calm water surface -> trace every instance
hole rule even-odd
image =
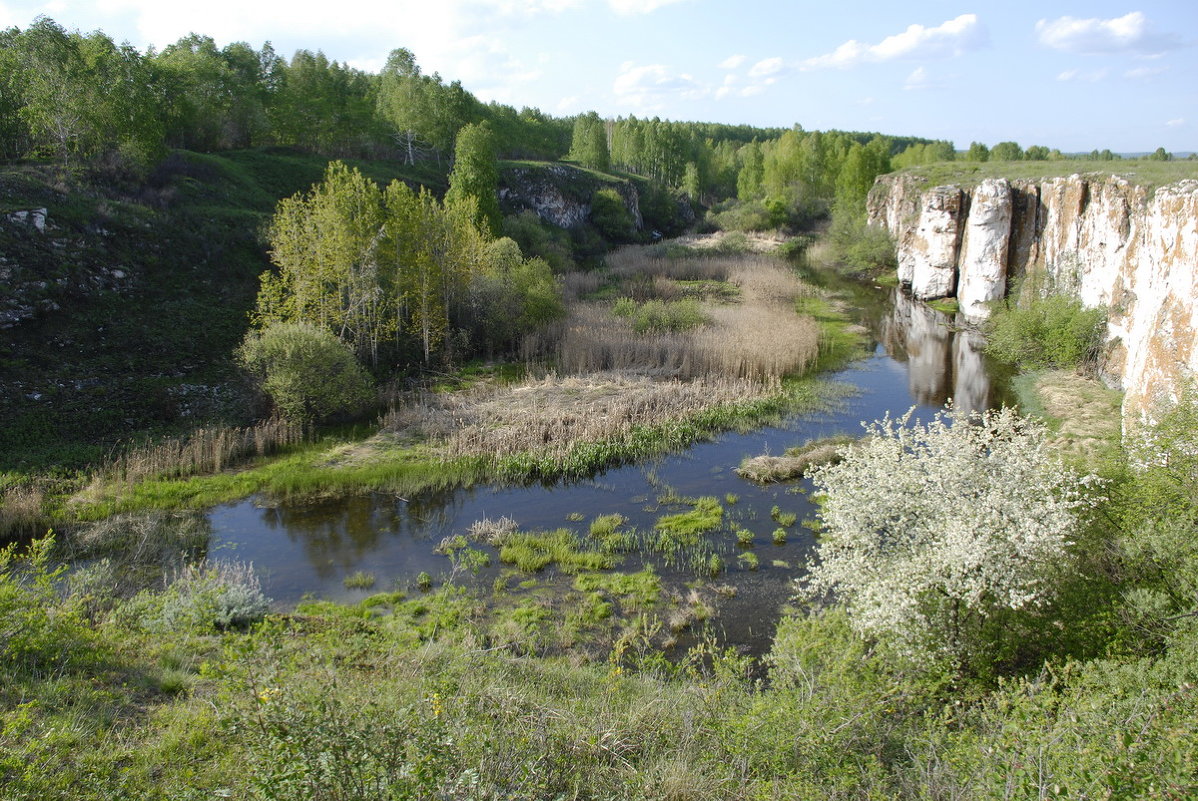
[[[1004,381],[998,380],[982,355],[980,335],[955,325],[952,318],[904,296],[900,291],[847,283],[837,288],[852,296],[853,314],[870,335],[870,346],[860,359],[828,377],[854,389],[830,411],[796,415],[777,425],[719,437],[649,463],[610,469],[588,480],[521,487],[479,486],[403,499],[383,492],[307,503],[264,504],[263,499],[250,499],[211,510],[212,556],[252,562],[263,581],[264,591],[284,607],[306,596],[352,601],[397,586],[408,587],[422,570],[440,581],[449,578],[451,562],[433,551],[443,537],[461,533],[482,517],[510,516],[524,529],[553,529],[569,525],[584,534],[595,516],[619,512],[640,530],[651,530],[657,518],[678,508],[658,506],[658,498],[669,489],[681,496],[739,495],[738,503],[726,506],[726,518],[754,532],[760,567],[755,573],[737,565],[738,547],[727,530],[714,538],[711,547],[722,553],[729,572],[721,579],[738,587],[737,596],[721,603],[719,621],[727,641],[753,649],[771,635],[778,608],[792,593],[792,581],[815,542],[809,529],[791,526],[785,545],[773,544],[772,506],[797,514],[800,521],[816,515],[806,493],[808,482],[761,487],[738,477],[734,471],[744,457],[766,453],[781,454],[786,448],[831,435],[861,433],[862,422],[904,413],[914,405],[925,419],[952,397],[959,408],[979,410],[1010,402]],[[652,558],[629,553],[621,569],[636,570],[651,558],[666,581],[693,579],[690,570],[673,570]],[[346,590],[343,579],[358,570],[374,574],[377,584],[368,590]],[[458,576],[456,580],[488,585],[501,568],[497,563],[476,577]]]

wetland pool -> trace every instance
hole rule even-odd
[[[851,314],[868,335],[861,357],[824,377],[845,387],[844,395],[819,412],[795,414],[772,426],[727,433],[649,462],[613,467],[589,479],[527,486],[474,486],[404,498],[382,492],[300,503],[248,499],[211,509],[210,557],[252,562],[266,594],[283,607],[308,597],[351,602],[395,588],[416,592],[417,575],[427,572],[436,585],[448,580],[488,588],[509,567],[493,558],[479,573],[454,572],[451,559],[434,551],[444,538],[464,533],[480,518],[512,517],[522,530],[574,529],[584,539],[594,518],[617,513],[627,519],[624,528],[651,533],[659,517],[692,508],[676,499],[713,496],[725,507],[722,527],[704,539],[703,554],[718,553],[726,569],[717,581],[737,588],[734,596],[721,598],[715,624],[724,642],[755,652],[771,637],[778,610],[793,593],[793,583],[815,543],[814,533],[802,522],[816,518],[808,480],[762,486],[739,477],[734,470],[746,456],[783,453],[787,448],[832,435],[861,435],[863,421],[902,415],[915,405],[917,417],[927,419],[951,397],[959,408],[980,410],[1012,402],[1005,384],[983,356],[981,335],[896,289],[844,283],[836,291],[851,295]],[[659,553],[625,553],[619,571],[635,571],[651,563],[666,584],[681,585],[696,578],[694,567],[664,560]],[[782,544],[774,540],[778,514],[795,517]],[[375,579],[370,588],[346,588],[346,577],[365,572]],[[738,542],[733,529],[752,531],[752,547]],[[749,549],[758,557],[755,570],[737,557]],[[538,578],[552,583],[555,569],[550,566]]]

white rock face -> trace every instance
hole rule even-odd
[[[1025,276],[1023,292],[1068,293],[1089,306],[1108,306],[1108,360],[1103,372],[1125,389],[1124,421],[1147,416],[1176,399],[1188,383],[1198,383],[1198,181],[1188,180],[1157,189],[1154,195],[1122,178],[1074,175],[1035,183],[1019,182],[1017,204],[1008,183],[1006,201],[997,182],[984,181],[957,205],[959,219],[953,218],[951,197],[962,193],[957,187],[938,187],[921,192],[917,217],[912,209],[911,193],[923,185],[906,176],[885,177],[871,193],[869,208],[871,224],[886,225],[898,243],[901,280],[904,260],[912,265],[911,289],[920,297],[937,297],[945,289],[948,259],[960,275],[957,288],[962,307],[971,317],[1005,280],[997,278],[1000,264],[1008,274]],[[960,249],[951,248],[955,226],[963,226],[965,241]],[[892,194],[897,198],[894,208],[885,199]]]
[[[963,194],[957,186],[935,188],[925,193],[916,231],[906,244],[911,254],[911,291],[917,297],[925,300],[955,295],[963,202]]]
[[[961,311],[972,321],[985,320],[991,311],[986,303],[1003,298],[1006,293],[1007,269],[1012,217],[1012,192],[1010,184],[1004,179],[985,179],[973,191],[966,223],[959,268],[957,295]]]
[[[19,224],[32,224],[38,232],[44,233],[46,229],[46,224],[48,213],[47,208],[37,208],[39,209],[25,210],[13,212],[7,215],[8,222]]]

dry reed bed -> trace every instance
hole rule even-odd
[[[819,326],[813,318],[795,313],[795,301],[808,290],[783,262],[765,255],[717,256],[671,260],[647,257],[642,249],[623,249],[608,257],[609,272],[627,287],[654,290],[657,296],[673,297],[665,287],[678,280],[726,281],[740,288],[738,303],[705,303],[702,308],[711,322],[691,332],[635,333],[627,322],[613,316],[607,304],[573,301],[567,318],[549,330],[528,338],[524,344],[525,359],[551,359],[563,373],[578,374],[610,370],[635,371],[687,380],[707,376],[772,381],[804,371],[819,355]],[[575,292],[590,286],[591,282],[580,278],[566,281]]]
[[[248,459],[273,454],[285,447],[302,443],[305,439],[305,431],[301,425],[276,418],[243,428],[229,427],[198,429],[185,437],[174,438],[131,449],[100,468],[97,477],[102,480],[131,483],[148,478],[171,478],[218,472]]]
[[[699,378],[690,381],[660,380],[644,375],[607,371],[591,375],[532,379],[513,386],[480,388],[456,393],[426,394],[390,412],[383,420],[383,430],[396,434],[426,437],[438,442],[448,455],[500,458],[526,452],[563,457],[578,443],[614,440],[628,435],[635,427],[677,420],[714,407],[759,399],[777,390],[776,385],[739,379]]]

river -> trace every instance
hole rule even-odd
[[[444,537],[464,533],[471,523],[484,517],[510,516],[525,530],[572,527],[583,534],[595,516],[619,513],[640,530],[650,531],[658,517],[673,510],[657,500],[668,490],[679,496],[739,496],[734,504],[725,503],[727,519],[753,532],[758,568],[752,571],[735,559],[740,547],[726,531],[710,546],[722,555],[728,571],[720,578],[738,591],[721,604],[718,621],[725,641],[752,650],[771,635],[778,608],[790,597],[794,579],[814,545],[813,532],[799,524],[789,528],[785,544],[775,544],[772,533],[778,526],[769,513],[775,506],[804,520],[816,516],[807,481],[758,487],[733,472],[744,457],[785,451],[789,447],[836,434],[860,435],[863,421],[905,414],[913,405],[925,420],[951,397],[959,408],[979,410],[1011,402],[1005,385],[982,355],[980,334],[955,324],[952,317],[905,296],[900,290],[839,281],[834,288],[846,300],[857,323],[868,332],[867,346],[850,365],[826,376],[851,388],[830,410],[793,415],[779,425],[725,434],[653,461],[609,469],[588,480],[529,486],[476,486],[404,499],[385,493],[355,495],[316,502],[268,504],[258,497],[212,509],[211,557],[252,562],[266,591],[279,605],[290,605],[305,596],[351,601],[385,590],[414,587],[416,574],[427,571],[437,583],[448,579],[452,563],[433,550]],[[653,561],[665,580],[693,580],[694,571],[662,565],[659,558],[629,553],[621,569],[638,570],[645,560]],[[374,575],[375,585],[366,589],[346,589],[344,579],[359,570]],[[487,586],[503,567],[495,563],[476,577],[466,574],[453,579]],[[812,278],[825,284],[835,279],[817,274]]]

